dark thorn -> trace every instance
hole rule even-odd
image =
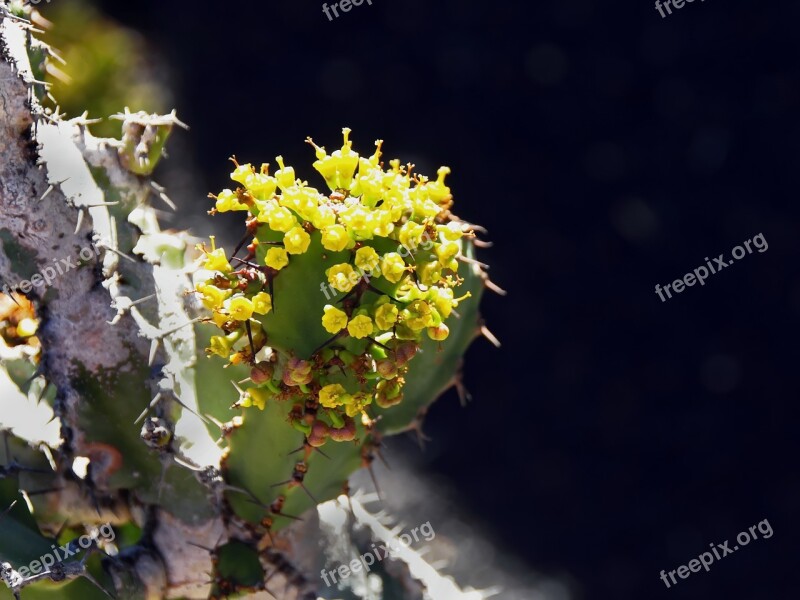
[[[268,288],[272,304],[272,313],[276,312],[276,304],[273,286],[274,278],[270,273],[267,277]]]
[[[374,486],[379,499],[381,501],[383,500],[381,492],[374,474],[374,472],[371,465],[368,465],[367,467]]]
[[[248,228],[245,234],[241,241],[238,244],[233,252],[231,256],[232,258],[236,258],[235,257],[244,245],[248,238],[249,237],[253,237],[251,233]]]
[[[311,356],[313,356],[320,351],[330,344],[343,335],[342,332],[340,332],[336,334],[331,338],[322,344],[311,353]]]
[[[245,325],[250,347],[251,351],[251,364],[255,364],[255,360],[256,352],[254,345],[251,326],[249,320],[245,321]]]
[[[314,503],[316,505],[320,504],[310,492],[304,483],[300,482],[299,483],[299,484],[305,492]]]
[[[214,550],[205,546],[189,541],[185,542],[189,545],[202,549],[212,554],[214,553]]]
[[[371,283],[367,283],[367,288],[377,294],[381,295],[385,295],[395,302],[400,302],[399,300],[384,292],[374,287]]]

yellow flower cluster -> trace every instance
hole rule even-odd
[[[403,359],[397,357],[397,348],[411,342],[416,349],[424,334],[434,341],[444,341],[450,333],[445,321],[468,294],[456,299],[454,290],[462,281],[458,273],[464,233],[461,223],[450,218],[451,192],[444,179],[451,172],[446,166],[439,169],[435,180],[413,173],[413,165],[402,166],[398,160],[381,163],[381,139],[371,157],[362,156],[353,150],[348,127],[344,129],[342,147],[331,154],[308,138],[317,156],[313,166],[326,182],[330,192],[323,193],[297,177],[294,168],[285,164],[282,156],[275,158],[279,168],[271,176],[268,165],[237,164],[230,178],[240,186],[235,190],[225,189],[216,196],[213,212],[247,211],[248,232],[254,234],[249,256],[237,264],[213,243],[205,253],[204,267],[215,275],[197,286],[203,305],[214,313],[212,319],[226,334],[213,337],[208,352],[230,358],[232,362],[255,362],[254,352],[267,343],[270,335],[257,315],[266,315],[273,309],[272,283],[315,244],[315,250],[337,261],[326,270],[322,290],[329,286],[334,296],[318,315],[307,315],[333,337],[329,344],[354,350],[347,340],[362,342],[362,354],[343,362],[338,350],[321,362],[311,356],[301,382],[288,362],[279,359],[266,382],[261,370],[257,390],[269,389],[272,395],[310,394],[330,416],[332,431],[341,431],[341,418],[360,415],[367,420],[366,408],[375,400],[381,407],[400,402],[407,360],[416,352],[404,347]],[[350,391],[328,379],[329,363],[356,369],[361,388]],[[264,407],[264,394],[256,393],[238,404]],[[309,423],[292,422],[308,434]],[[248,353],[247,345],[253,346],[253,337],[259,346]]]

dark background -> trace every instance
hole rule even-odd
[[[797,332],[800,298],[797,190],[800,87],[797,2],[696,1],[662,19],[649,0],[623,2],[579,0],[493,1],[373,0],[329,22],[317,0],[201,2],[158,0],[104,2],[106,11],[142,32],[169,63],[179,116],[193,127],[175,141],[197,168],[198,177],[171,191],[190,215],[208,209],[205,193],[227,187],[230,155],[259,164],[281,153],[296,167],[311,161],[306,135],[331,148],[339,146],[341,126],[351,126],[357,148],[369,154],[374,138],[386,139],[385,155],[415,162],[420,172],[433,174],[440,163],[450,165],[458,215],[486,226],[496,246],[480,255],[509,297],[486,296],[483,306],[489,326],[504,344],[500,351],[481,341],[470,350],[464,380],[475,399],[463,410],[452,391],[432,408],[425,430],[434,439],[421,459],[424,472],[447,477],[496,543],[523,558],[531,569],[572,580],[575,599],[785,599],[798,597],[797,561],[800,554]],[[766,518],[775,532],[667,590],[658,577],[707,550]],[[770,245],[664,303],[653,293],[656,282],[663,286],[761,232]],[[239,219],[224,216],[214,223],[238,235]],[[212,225],[186,216],[199,235],[212,232]],[[404,452],[420,454],[411,440],[394,445]]]

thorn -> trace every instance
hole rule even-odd
[[[460,255],[456,257],[460,261],[470,264],[476,265],[480,267],[485,270],[489,270],[490,266],[477,260],[464,255]]]
[[[274,291],[274,278],[270,273],[267,276],[268,289],[272,304],[272,312],[275,313],[276,311],[276,301]]]
[[[316,505],[320,504],[310,492],[304,483],[300,482],[298,484],[305,492],[314,503]]]
[[[159,338],[152,339],[148,361],[148,366],[152,366],[154,362],[155,358],[160,342]]]
[[[177,211],[177,207],[171,199],[167,196],[165,192],[165,187],[161,186],[155,182],[151,181],[151,188],[155,191],[157,196],[174,211]]]
[[[194,324],[201,321],[203,317],[199,317],[192,319],[187,322],[173,328],[169,330],[159,333],[159,338],[163,338],[183,328]]]
[[[252,238],[252,233],[248,230],[247,230],[244,237],[242,239],[237,245],[231,256],[232,256],[233,259],[238,253],[244,245],[248,238],[248,237]]]
[[[84,210],[81,206],[78,210],[78,216],[76,226],[74,233],[76,235],[77,235],[80,229],[84,216]]]
[[[476,238],[472,240],[472,242],[476,247],[483,248],[489,248],[493,247],[494,243],[489,241],[485,241]]]
[[[212,554],[214,553],[214,550],[200,544],[195,543],[191,541],[190,541],[185,542],[189,545],[202,549]]]
[[[9,506],[9,507],[4,510],[2,514],[0,514],[0,522],[4,518],[17,503],[18,502],[15,498],[12,502]]]
[[[308,444],[307,437],[301,446],[294,450],[288,453],[287,456],[290,456],[299,452],[307,448],[311,448],[312,451],[316,451],[326,458],[330,460],[330,457],[319,448],[312,446]]]
[[[410,429],[412,431],[416,434],[417,443],[420,448],[423,452],[425,449],[425,442],[431,441],[432,437],[426,436],[422,430],[422,423],[418,417],[414,422]]]
[[[377,494],[380,501],[383,501],[382,495],[372,468],[370,463],[367,467],[369,473]]]
[[[507,291],[503,289],[498,286],[487,277],[484,277],[484,284],[487,288],[501,296],[507,296]]]
[[[113,201],[111,202],[103,202],[92,204],[87,204],[83,206],[86,208],[91,208],[107,206],[114,206],[120,204],[120,201]]]
[[[49,381],[45,380],[45,384],[39,394],[37,400],[37,405],[40,404],[46,393],[50,385]],[[52,418],[47,422],[52,422],[56,417],[55,413],[54,413]]]
[[[253,262],[233,256],[232,255],[231,260],[235,260],[239,262],[239,263],[255,269],[260,269],[261,267]]]
[[[182,407],[199,418],[199,419],[206,424],[210,424],[210,421],[204,416],[200,414],[181,401],[178,397],[174,395],[172,399]]]
[[[54,187],[51,183],[48,187],[44,193],[40,198],[39,200],[41,201],[45,199],[54,189]]]
[[[115,596],[113,595],[102,587],[88,571],[84,573],[83,572],[83,576],[104,593],[109,597],[116,600]]]
[[[485,325],[481,325],[480,330],[480,334],[482,335],[497,348],[502,347],[500,342]]]
[[[322,344],[311,353],[311,356],[313,356],[330,344],[343,335],[342,332],[340,332],[336,334],[331,338]]]
[[[130,256],[102,242],[98,242],[97,246],[104,248],[105,250],[113,253],[135,264],[139,261]]]
[[[249,319],[245,321],[245,326],[248,338],[251,351],[251,364],[255,364],[255,360],[256,352],[254,345],[251,326]]]
[[[161,392],[156,394],[156,395],[149,404],[147,408],[144,409],[134,422],[134,425],[137,425],[146,415],[150,410],[152,410],[161,397]]]
[[[454,385],[458,394],[461,406],[463,407],[466,406],[467,402],[472,400],[472,397],[466,387],[463,383],[461,374],[459,373],[454,379]]]

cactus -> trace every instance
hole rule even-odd
[[[48,60],[49,50],[34,39],[27,12],[0,1],[0,270],[7,295],[0,308],[2,370],[20,391],[20,407],[45,401],[60,425],[61,444],[34,442],[5,429],[0,469],[0,575],[16,598],[212,598],[269,594],[284,598],[315,598],[320,592],[314,569],[325,559],[315,542],[314,508],[348,493],[348,476],[380,457],[382,436],[419,428],[428,404],[457,379],[462,355],[481,328],[477,305],[488,280],[474,254],[476,228],[454,217],[445,168],[431,181],[394,160],[384,169],[379,148],[368,159],[355,153],[345,128],[343,148],[331,154],[313,144],[317,169],[330,189],[324,194],[309,186],[278,158],[277,172],[236,164],[232,176],[238,188],[217,193],[212,212],[245,211],[245,239],[233,252],[195,241],[186,233],[161,231],[152,202],[172,204],[151,176],[173,128],[183,126],[174,113],[164,116],[126,110],[113,117],[121,121],[122,139],[95,138],[86,119],[47,114],[39,102],[44,92],[30,61]],[[58,556],[45,572],[24,571],[31,561],[61,546],[76,550],[74,560]],[[116,535],[83,548],[76,541],[109,525]]]

